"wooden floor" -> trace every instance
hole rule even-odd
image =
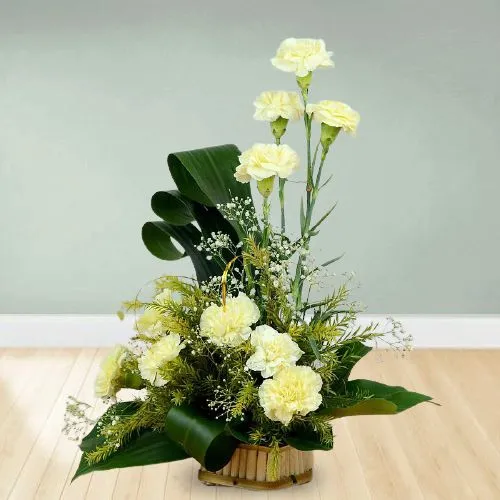
[[[482,351],[421,350],[412,352],[405,360],[386,352],[373,352],[357,366],[354,375],[405,386],[434,396],[443,406],[425,404],[398,416],[355,417],[335,422],[336,443],[333,452],[315,453],[315,474],[313,482],[307,485],[274,492],[253,492],[231,488],[207,487],[196,481],[197,466],[193,460],[155,466],[97,473],[79,478],[70,486],[69,481],[79,458],[75,444],[60,434],[66,396],[72,394],[83,400],[93,401],[93,383],[103,351],[93,349],[71,350],[0,350],[0,499],[25,500],[36,499],[145,499],[149,500],[218,499],[357,499],[438,499],[453,500],[475,498],[482,500],[500,500],[500,350]]]

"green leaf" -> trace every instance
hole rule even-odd
[[[354,394],[363,394],[358,401],[348,407],[327,407],[320,410],[320,414],[328,415],[335,418],[358,415],[369,415],[396,414],[406,410],[420,403],[433,399],[426,395],[410,391],[400,386],[389,386],[378,382],[361,379],[346,382],[346,392]]]
[[[317,223],[312,226],[311,231],[315,231],[328,217],[333,211],[336,207],[337,205],[337,201],[318,221]]]
[[[165,192],[161,191],[154,194],[151,201],[151,206],[155,214],[161,218],[166,222],[173,225],[178,225],[182,226],[188,224],[194,220],[192,203],[184,197],[183,197],[179,191],[172,190]]]
[[[247,426],[246,425],[244,429],[236,423],[231,422],[226,425],[227,430],[239,441],[244,443],[251,444],[250,438],[248,430],[249,430]]]
[[[328,444],[322,443],[319,434],[315,432],[311,429],[300,429],[302,430],[292,433],[285,437],[285,442],[291,446],[299,450],[304,451],[320,450],[327,451],[333,449],[333,442]]]
[[[180,446],[174,442],[164,433],[146,429],[136,433],[131,439],[110,456],[98,463],[90,465],[83,455],[73,480],[80,476],[91,472],[126,467],[147,465],[166,462],[188,458],[188,456]],[[142,404],[137,401],[120,402],[113,405],[103,414],[88,435],[83,438],[79,448],[85,453],[92,451],[104,444],[105,438],[98,433],[100,423],[109,423],[112,416],[128,417],[136,413]]]
[[[365,415],[385,415],[397,413],[397,405],[385,399],[373,398],[359,401],[351,406],[343,408],[325,408],[320,410],[319,413],[325,415],[335,418],[339,418],[348,416]]]
[[[119,402],[109,407],[104,414],[100,417],[98,422],[105,422],[110,419],[110,417],[114,415],[126,417],[135,414],[141,405],[141,403],[134,401],[128,402]],[[96,424],[89,433],[82,440],[79,446],[82,451],[86,452],[94,450],[97,446],[102,445],[104,441],[104,437],[98,435],[98,426]]]
[[[361,358],[367,355],[372,349],[372,348],[359,341],[354,341],[343,345],[336,351],[337,358],[340,362],[340,367],[335,371],[336,381],[329,387],[335,391],[340,387],[344,387],[350,375],[353,368]]]
[[[307,338],[309,344],[317,360],[321,360],[321,354],[318,347],[316,340],[310,335],[308,335]]]
[[[239,162],[238,157],[240,153],[234,144],[177,153],[168,156],[168,163],[171,174],[178,187],[178,191],[157,192],[151,199],[152,210],[165,222],[153,222],[144,224],[142,232],[143,241],[150,252],[157,257],[164,260],[176,260],[188,255],[193,262],[198,280],[203,281],[223,272],[225,264],[207,260],[205,254],[197,250],[201,236],[209,237],[212,232],[221,232],[228,235],[235,245],[245,236],[238,224],[227,221],[215,207],[216,203],[225,203],[235,196],[242,198],[252,198],[249,185],[237,182],[234,177],[234,172]],[[181,252],[174,244],[173,239],[184,248],[185,253]],[[232,255],[223,255],[224,259],[229,260]],[[197,222],[199,229],[192,224],[193,220]]]
[[[345,254],[341,254],[341,255],[335,258],[333,258],[321,264],[321,267],[326,267],[331,264],[336,262],[341,259],[344,255]]]
[[[231,459],[238,442],[227,430],[225,422],[208,418],[192,407],[187,405],[170,408],[166,418],[166,432],[169,437],[181,445],[187,454],[194,458],[209,471],[216,471],[220,469]]]
[[[172,242],[171,234],[169,229],[171,226],[165,223],[157,222],[147,222],[142,229],[142,238],[144,243],[150,252],[159,259],[166,260],[176,260],[185,256],[186,254],[178,250]]]
[[[165,433],[148,430],[139,434],[124,445],[117,451],[101,462],[91,465],[90,466],[83,455],[82,457],[79,466],[73,478],[73,480],[80,476],[91,472],[107,470],[115,468],[121,468],[137,466],[141,466],[181,460],[189,457],[182,448],[168,437]]]
[[[374,381],[362,379],[356,379],[348,382],[346,387],[348,391],[352,392],[357,391],[365,391],[377,398],[383,398],[392,402],[397,406],[397,411],[400,412],[410,408],[420,403],[433,399],[429,396],[415,392],[407,391],[404,387],[398,386],[391,386]]]
[[[214,206],[220,203],[225,203],[235,196],[242,198],[252,197],[249,184],[240,183],[233,177],[239,162],[240,151],[235,145],[228,144],[170,154],[167,159],[168,165],[172,176],[180,192],[188,198],[206,206]]]
[[[186,253],[191,259],[194,266],[198,281],[205,281],[214,275],[221,274],[221,266],[215,262],[207,260],[205,255],[197,249],[201,239],[201,233],[194,225],[190,224],[183,226],[176,226],[163,222],[148,222],[143,226],[142,233],[143,242],[151,253],[157,257],[164,260],[175,260],[185,256],[173,244],[172,237],[185,249]]]

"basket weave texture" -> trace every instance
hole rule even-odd
[[[289,446],[280,448],[278,478],[272,478],[267,464],[270,457],[271,448],[240,443],[230,460],[224,468],[214,473],[201,468],[198,474],[199,480],[210,485],[216,485],[237,486],[250,489],[278,489],[306,483],[312,480],[313,453],[301,451]]]

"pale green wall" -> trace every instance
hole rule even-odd
[[[336,69],[315,74],[312,99],[335,98],[349,103],[363,115],[357,139],[341,137],[328,169],[335,172],[335,182],[319,209],[324,210],[334,198],[340,205],[318,245],[324,258],[346,252],[336,271],[356,270],[364,289],[359,293],[371,312],[420,313],[500,313],[499,161],[500,149],[500,1],[439,0],[319,1],[306,2],[217,0],[194,2],[110,0],[0,2],[0,313],[102,313],[115,311],[120,300],[131,297],[145,281],[162,273],[191,273],[187,262],[172,264],[155,260],[142,246],[139,227],[150,218],[149,197],[156,190],[172,188],[164,159],[169,151],[233,142],[245,149],[255,141],[269,141],[266,125],[252,121],[252,99],[263,89],[293,89],[293,78],[274,69],[268,61],[281,39],[290,36],[323,37],[335,52]],[[287,138],[302,153],[298,127]]]

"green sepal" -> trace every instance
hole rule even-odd
[[[167,414],[165,425],[166,433],[171,439],[180,444],[186,453],[196,459],[206,469],[214,472],[220,469],[229,462],[239,441],[227,430],[225,422],[209,418],[191,406],[185,405],[172,407]]]

